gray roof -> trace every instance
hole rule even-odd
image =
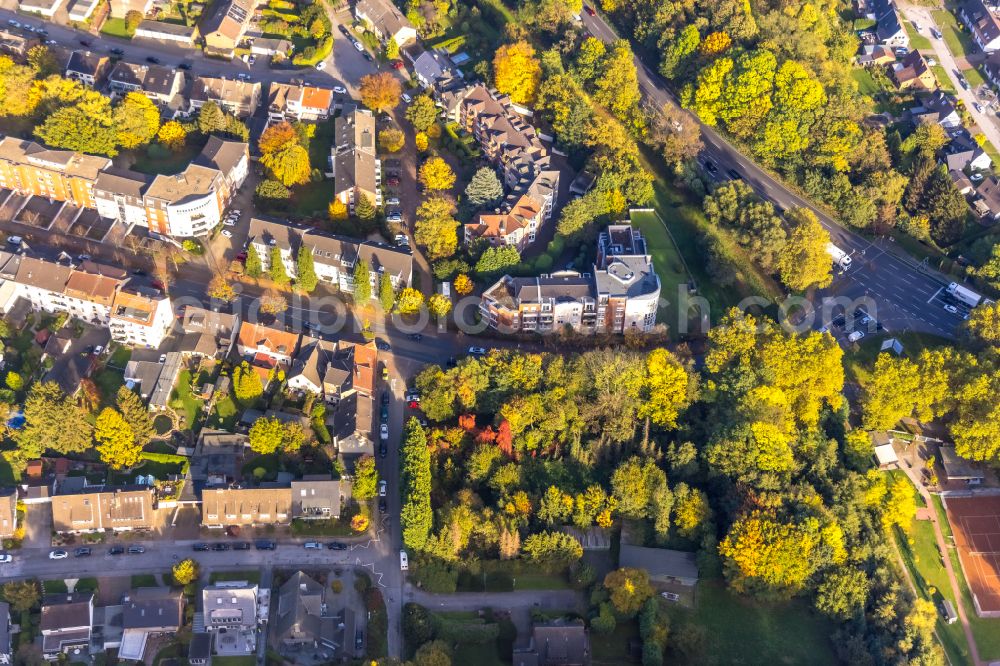
[[[1000,21],[983,0],[969,0],[961,5],[961,12],[965,14],[972,26],[972,31],[977,34],[983,43],[988,43],[1000,37]]]
[[[123,604],[123,629],[143,629],[165,627],[174,627],[179,628],[183,623],[183,599],[180,591],[172,591],[168,588],[162,587],[136,589],[127,597]]]
[[[958,455],[953,446],[939,446],[942,465],[948,478],[960,480],[969,479],[981,479],[985,476],[982,470],[978,468],[970,461]]]
[[[380,33],[389,37],[394,36],[402,29],[407,27],[413,28],[412,24],[401,10],[395,6],[391,0],[359,0],[356,4],[356,15],[363,14],[369,18]]]
[[[81,627],[91,628],[91,617],[90,613],[94,597],[93,593],[72,593],[70,594],[45,594],[42,600],[40,629],[44,632]]]
[[[176,36],[185,36],[193,39],[196,28],[179,24],[163,22],[151,20],[142,20],[137,28],[137,31],[156,32]]]
[[[245,627],[254,627],[257,623],[257,588],[254,584],[218,583],[202,589],[205,626],[222,625],[237,625]]]
[[[299,639],[307,637],[331,648],[344,644],[344,639],[348,638],[353,641],[353,636],[347,637],[343,636],[340,618],[330,612],[326,602],[326,587],[299,570],[280,587],[278,599],[276,629],[278,638],[284,640],[292,637]]]
[[[626,544],[622,544],[620,549],[619,566],[623,567],[644,569],[653,577],[662,576],[685,579],[698,579],[698,569],[694,553],[658,548],[648,548]]]
[[[197,632],[192,634],[189,648],[188,657],[189,661],[194,660],[209,660],[211,656],[211,634],[204,632]]]
[[[0,655],[11,655],[11,640],[10,627],[11,621],[9,604],[5,602],[0,602]]]
[[[100,69],[103,63],[107,62],[107,57],[87,51],[73,51],[66,68],[66,72],[73,72],[95,77],[99,74]]]
[[[340,480],[333,480],[328,474],[317,476],[307,476],[300,480],[296,480],[291,482],[292,500],[292,517],[306,516],[311,517],[338,516],[340,512],[342,488]]]
[[[529,645],[525,648],[515,649],[511,666],[582,666],[590,664],[590,643],[582,621],[569,621],[558,620],[533,626]]]
[[[165,408],[169,402],[173,387],[179,374],[183,361],[182,355],[178,352],[168,352],[166,355],[166,360],[153,388],[149,395],[149,402],[150,406],[155,407]]]
[[[228,176],[246,155],[248,150],[248,144],[243,142],[225,140],[213,135],[206,144],[202,151],[192,163],[202,166],[218,169]]]

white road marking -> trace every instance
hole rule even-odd
[[[928,304],[932,302],[937,295],[943,290],[943,287],[940,287],[927,301]]]

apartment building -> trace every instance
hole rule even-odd
[[[598,258],[590,274],[565,271],[534,277],[516,278],[505,275],[482,294],[480,310],[484,320],[493,328],[505,333],[526,332],[552,333],[567,327],[582,333],[604,332],[623,333],[630,331],[649,332],[655,325],[656,312],[659,304],[660,283],[640,232],[627,224],[611,225],[598,239]]]
[[[304,520],[322,520],[339,518],[341,509],[345,498],[345,493],[349,493],[349,482],[332,479],[330,475],[306,475],[301,480],[291,481],[292,507],[292,518],[300,518]]]
[[[122,289],[117,292],[112,305],[109,327],[113,340],[126,344],[158,348],[170,332],[173,324],[173,314],[170,299],[156,290]]]
[[[292,495],[290,487],[282,488],[207,488],[202,491],[202,525],[211,528],[222,528],[234,526],[247,527],[273,525],[285,525],[291,522]]]
[[[269,120],[273,122],[280,122],[284,120],[305,120],[314,121],[327,119],[334,105],[332,89],[298,84],[271,82],[268,88],[267,104]]]
[[[959,16],[968,28],[973,39],[985,54],[989,54],[1000,49],[1000,11],[994,3],[983,0],[967,0],[959,5]]]
[[[122,600],[122,633],[118,656],[121,660],[141,661],[146,653],[146,648],[150,638],[175,634],[184,624],[184,598],[180,590],[173,591],[165,587],[145,587],[132,590]]]
[[[232,55],[234,50],[240,43],[248,28],[253,17],[254,4],[253,0],[229,0],[220,3],[215,9],[214,13],[207,21],[203,22],[202,30],[207,51],[222,55]]]
[[[13,190],[18,192],[60,201],[66,201],[78,207],[95,208],[95,203],[93,188],[98,174],[111,166],[111,159],[63,150],[50,150],[35,142],[8,136],[0,139],[0,187]]]
[[[366,196],[375,207],[382,206],[381,185],[381,163],[377,156],[375,119],[371,111],[351,105],[335,121],[334,141],[331,150],[331,164],[334,176],[334,196],[347,206],[352,213],[361,196]]]
[[[180,96],[184,86],[184,74],[178,70],[155,65],[142,65],[119,61],[111,71],[108,77],[109,86],[112,91],[121,94],[132,92],[141,92],[156,104],[164,107],[179,108],[181,104]]]
[[[269,269],[272,249],[278,250],[288,274],[295,278],[297,268],[295,259],[301,244],[312,249],[316,275],[322,281],[335,286],[347,293],[353,293],[354,267],[358,260],[364,260],[369,266],[369,281],[372,287],[372,297],[377,298],[379,281],[386,274],[397,291],[410,285],[413,271],[412,255],[406,251],[384,244],[325,233],[312,228],[257,218],[252,218],[250,224],[248,240],[260,258],[265,271]]]
[[[155,527],[155,496],[153,488],[104,490],[100,490],[53,496],[51,503],[53,526],[53,530],[58,533],[69,534],[98,532],[108,530],[119,532],[148,529]]]
[[[225,360],[232,350],[241,325],[241,318],[239,314],[222,313],[187,304],[181,319],[181,327],[183,334],[178,351],[186,355]]]
[[[356,392],[360,392],[367,397],[374,396],[374,381],[378,364],[378,351],[374,342],[359,344],[344,341],[332,342],[310,338],[303,340],[287,377],[288,388],[301,394],[310,393],[321,396],[328,402],[336,403]]]
[[[189,96],[188,113],[196,113],[205,103],[213,102],[226,111],[240,118],[245,118],[254,114],[260,102],[261,96],[261,84],[257,82],[249,82],[215,77],[199,76],[193,82]]]
[[[468,244],[481,239],[486,241],[492,246],[511,245],[523,252],[534,241],[542,225],[550,219],[558,192],[558,170],[544,170],[537,175],[525,193],[517,196],[513,203],[506,201],[492,213],[480,213],[474,222],[464,225],[464,242]]]

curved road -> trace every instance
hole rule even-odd
[[[953,337],[957,326],[963,321],[964,311],[954,314],[944,310],[940,292],[951,280],[916,261],[894,246],[892,239],[879,239],[873,242],[842,227],[825,212],[787,187],[742,154],[711,127],[704,125],[693,116],[699,124],[704,145],[703,156],[718,165],[720,174],[733,169],[763,197],[783,209],[802,207],[811,209],[829,233],[834,244],[852,254],[854,261],[848,273],[836,277],[832,286],[820,292],[819,297],[834,296],[853,300],[870,299],[876,308],[870,311],[889,332],[912,330]],[[642,92],[657,108],[667,104],[677,105],[677,101],[669,90],[666,82],[636,56],[637,75]],[[600,16],[591,16],[585,13],[582,17],[586,28],[594,36],[607,43],[620,39],[613,28]]]

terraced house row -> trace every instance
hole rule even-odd
[[[111,159],[62,150],[52,150],[32,141],[8,137],[0,139],[0,186],[25,195],[32,195],[66,203],[80,209],[95,209],[102,217],[120,221],[130,229],[134,226],[147,227],[152,235],[167,237],[195,237],[205,235],[221,222],[225,209],[247,176],[249,163],[248,144],[212,137],[198,157],[180,174],[151,176],[113,166]]]

